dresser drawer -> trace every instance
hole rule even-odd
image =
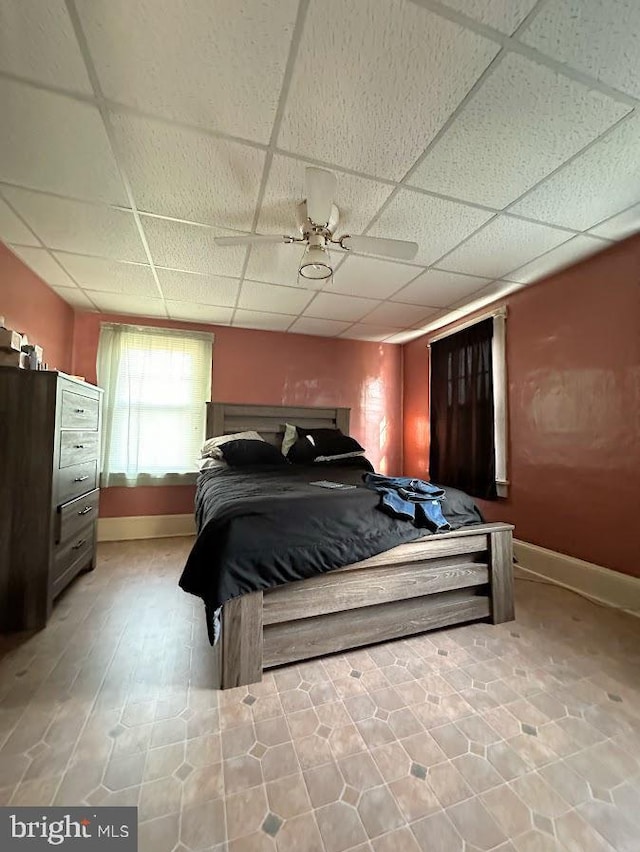
[[[62,395],[60,428],[65,429],[83,429],[97,431],[99,423],[99,400],[71,391],[63,390]]]
[[[58,508],[59,520],[57,540],[63,545],[76,535],[79,530],[86,526],[89,521],[95,521],[98,515],[100,491],[97,489]]]
[[[87,527],[77,532],[75,536],[66,544],[58,546],[55,550],[51,580],[53,597],[60,593],[79,571],[88,566],[93,556],[95,541],[95,525],[91,522]]]
[[[60,456],[59,465],[60,469],[73,465],[79,464],[85,461],[97,459],[99,451],[99,433],[90,431],[63,431],[60,435]]]
[[[97,459],[87,463],[67,467],[59,471],[57,478],[58,482],[58,489],[57,502],[60,504],[66,503],[74,498],[94,490],[97,486],[98,482]]]

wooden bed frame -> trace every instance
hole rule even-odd
[[[373,557],[312,578],[241,596],[226,603],[222,609],[221,636],[215,647],[217,685],[222,690],[261,681],[263,671],[268,668],[461,623],[487,619],[496,624],[514,619],[512,526],[503,522],[469,527],[403,544]],[[286,422],[310,428],[337,427],[349,433],[349,408],[292,407],[209,403],[207,407],[207,438],[253,429],[271,443],[280,446]]]

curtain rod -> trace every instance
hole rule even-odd
[[[507,315],[507,309],[505,305],[503,307],[481,314],[473,319],[463,323],[448,331],[437,334],[430,338],[425,347],[430,348],[431,344],[454,334],[469,327],[490,318],[502,317],[506,319]]]

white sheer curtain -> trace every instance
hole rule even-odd
[[[171,482],[184,482],[195,470],[205,432],[206,401],[210,400],[213,334],[115,324],[103,324],[101,328],[97,362],[98,383],[104,389],[102,485],[167,484]]]

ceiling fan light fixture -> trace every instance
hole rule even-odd
[[[328,249],[324,246],[311,244],[306,248],[302,257],[299,269],[299,276],[308,280],[324,280],[330,278],[333,274],[330,255]]]

